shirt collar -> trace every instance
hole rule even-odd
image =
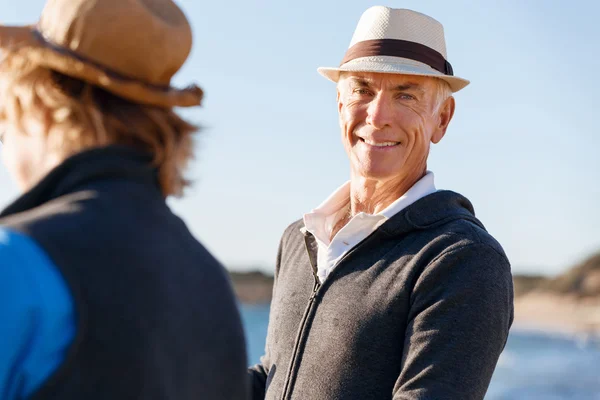
[[[332,231],[334,224],[338,221],[341,216],[341,212],[346,210],[349,205],[350,199],[350,182],[349,180],[337,189],[324,201],[317,207],[303,216],[304,226],[302,229],[303,233],[310,232],[318,239],[326,242],[330,232]]]
[[[349,205],[351,183],[348,181],[335,190],[331,195],[316,208],[303,216],[304,225],[301,229],[303,233],[310,232],[318,239],[324,242],[328,242],[329,237],[334,225],[345,211]],[[411,187],[408,191],[379,213],[375,214],[371,214],[361,213],[354,217],[367,218],[372,218],[374,223],[379,223],[379,225],[387,220],[418,200],[436,191],[433,172],[427,171],[425,175]]]

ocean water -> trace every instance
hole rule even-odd
[[[600,400],[600,341],[582,337],[558,336],[514,328],[511,333],[505,350],[500,359],[485,399],[490,400]],[[241,311],[247,335],[249,364],[255,364],[263,353],[267,330],[269,309],[269,305],[241,305]]]

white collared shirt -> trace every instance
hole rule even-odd
[[[315,209],[303,216],[305,229],[314,236],[318,244],[317,266],[319,279],[322,283],[332,271],[339,260],[349,251],[390,218],[418,200],[436,191],[434,183],[434,176],[431,171],[427,171],[426,175],[418,181],[403,195],[379,213],[373,215],[362,212],[356,215],[330,240],[332,230],[338,221],[349,211],[350,201],[350,182],[347,182],[339,188]]]

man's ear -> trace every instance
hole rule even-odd
[[[454,114],[455,108],[455,101],[452,95],[449,98],[445,100],[441,107],[439,113],[438,111],[437,125],[433,134],[431,138],[431,143],[437,144],[443,138],[445,134],[449,124]]]
[[[339,86],[336,87],[337,92],[336,101],[337,101],[338,115],[341,112],[342,104],[340,100],[341,96],[340,93]]]

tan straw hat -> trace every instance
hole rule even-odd
[[[49,0],[46,5],[36,26],[0,26],[0,52],[17,52],[42,66],[98,86],[114,94],[134,102],[162,107],[183,107],[199,105],[202,99],[202,90],[195,85],[182,89],[173,88],[170,84],[172,76],[179,70],[186,60],[192,47],[192,35],[191,28],[184,14],[172,0]]]
[[[380,6],[374,6],[365,11],[359,21],[348,50],[339,68],[328,68],[322,67],[318,69],[319,73],[337,83],[341,71],[354,71],[387,73],[438,77],[448,82],[452,91],[457,92],[469,84],[468,80],[453,76],[453,71],[447,57],[443,26],[433,18],[414,11],[403,9],[396,9]]]

